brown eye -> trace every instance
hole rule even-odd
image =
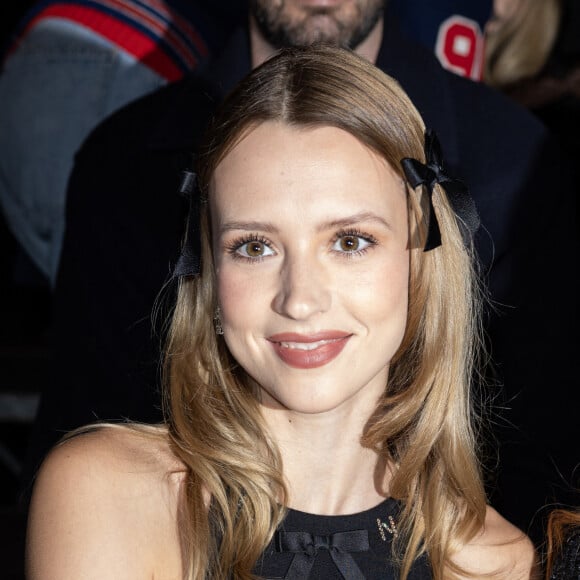
[[[265,248],[263,243],[255,241],[250,243],[246,244],[246,251],[248,256],[253,257],[258,257],[263,255]]]
[[[258,239],[247,241],[242,243],[235,249],[235,253],[245,258],[252,259],[257,259],[272,255],[274,255],[274,252],[267,243]]]
[[[347,252],[353,252],[358,250],[360,245],[360,238],[356,236],[348,235],[346,236],[342,236],[339,240],[339,246],[342,251]]]
[[[332,245],[332,250],[340,254],[351,256],[357,256],[362,254],[371,246],[376,245],[377,241],[370,235],[365,235],[354,232],[345,232],[341,233],[338,233]]]

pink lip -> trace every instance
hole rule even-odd
[[[333,7],[340,4],[340,0],[302,0],[301,3],[306,6],[315,7]]]
[[[301,369],[317,368],[328,363],[337,357],[346,345],[352,334],[331,330],[308,335],[304,335],[296,333],[281,333],[268,337],[277,356],[284,362],[290,366]],[[321,342],[319,346],[305,351],[306,345],[310,345]]]

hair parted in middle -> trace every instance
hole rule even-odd
[[[428,219],[422,186],[414,190],[406,183],[400,160],[409,157],[424,162],[424,122],[399,83],[350,50],[317,45],[283,50],[250,73],[225,100],[210,124],[197,159],[198,187],[205,201],[212,195],[212,179],[217,166],[246,134],[265,121],[274,121],[302,130],[330,125],[348,132],[389,163],[408,192],[410,266],[409,303],[405,336],[392,361],[383,396],[363,435],[362,445],[375,450],[394,466],[389,492],[404,504],[397,547],[401,565],[401,578],[405,578],[414,558],[427,550],[435,578],[450,578],[457,569],[451,562],[451,555],[483,526],[486,504],[480,469],[475,452],[475,433],[470,385],[480,344],[479,293],[471,248],[465,246],[455,214],[439,184],[434,187],[433,201],[443,244],[430,252],[423,252]],[[259,411],[259,388],[229,354],[223,338],[215,335],[213,317],[217,307],[208,203],[201,203],[202,267],[200,276],[181,279],[167,347],[165,372],[169,431],[175,453],[189,468],[181,527],[188,578],[251,578],[252,568],[283,517],[286,494],[279,451],[267,432]],[[206,498],[212,497],[208,514]]]

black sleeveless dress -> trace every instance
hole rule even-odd
[[[399,575],[392,561],[391,550],[392,539],[397,532],[397,520],[401,505],[393,499],[388,499],[372,509],[352,515],[324,516],[310,514],[290,509],[287,515],[254,570],[259,577],[269,580],[397,580]],[[415,562],[408,580],[431,580],[432,576],[427,557],[423,556]]]

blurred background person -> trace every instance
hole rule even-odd
[[[555,44],[560,28],[562,7],[559,0],[495,0],[492,15],[485,27],[486,44],[485,48],[486,52],[483,81],[493,86],[504,89],[520,82],[537,76],[545,66]]]
[[[580,576],[580,509],[554,509],[550,514],[547,527],[547,555],[546,580],[578,580]]]
[[[422,44],[434,52],[443,67],[461,76],[480,81],[482,76],[484,53],[484,35],[485,27],[493,11],[493,0],[390,0],[391,4],[400,21],[401,28],[407,36]]]
[[[95,125],[114,110],[200,66],[212,51],[219,51],[230,18],[234,17],[238,2],[224,0],[219,6],[207,0],[73,1],[66,2],[21,0],[0,5],[0,272],[0,501],[0,550],[3,580],[22,580],[25,510],[21,497],[21,476],[32,424],[37,414],[39,395],[51,371],[52,329],[51,293],[63,230],[66,187],[77,147]]]
[[[576,174],[577,193],[580,194],[580,172],[577,160],[580,155],[580,56],[580,3],[575,0],[497,0],[494,4],[494,14],[486,26],[485,63],[483,80],[528,109],[545,124],[558,140],[570,166]]]
[[[85,1],[61,2],[46,0],[34,4],[4,42],[0,78],[0,199],[9,229],[42,276],[52,287],[56,275],[65,224],[65,198],[67,184],[76,151],[89,132],[104,118],[129,102],[170,82],[176,81],[202,65],[211,53],[218,53],[236,10],[225,10],[208,1],[152,0]]]

